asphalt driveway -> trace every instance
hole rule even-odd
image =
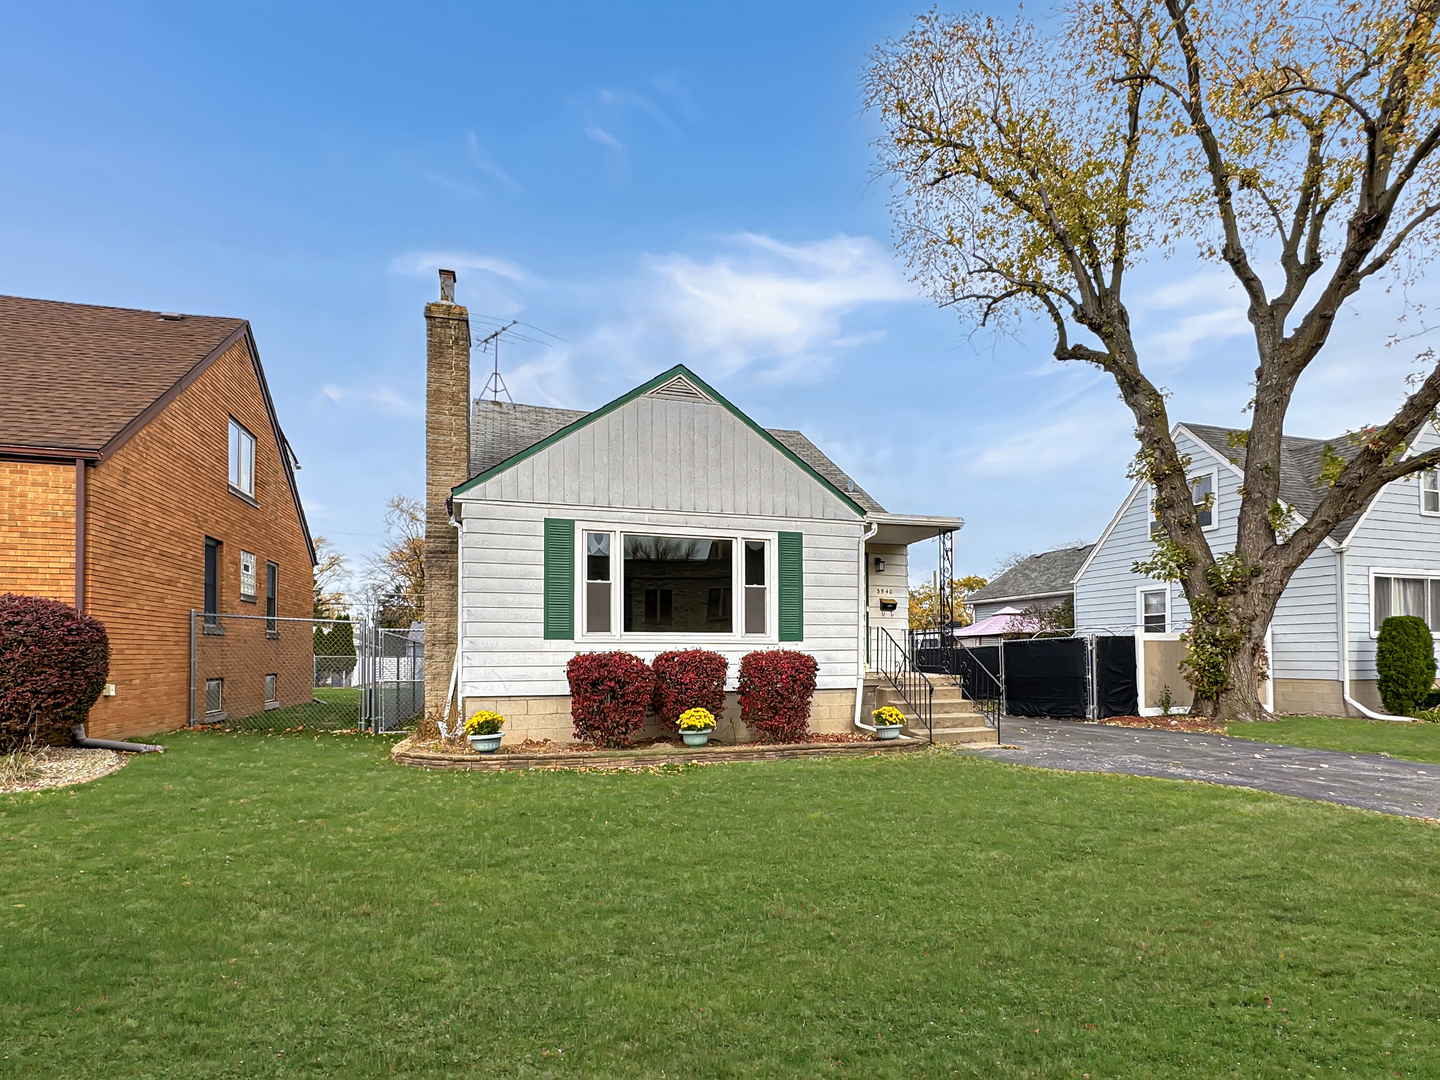
[[[1440,765],[1399,761],[1381,755],[1359,754],[1275,745],[1214,735],[1127,728],[1052,719],[1006,718],[1001,721],[1001,741],[1018,749],[983,749],[984,756],[1037,767],[1190,780],[1243,787],[1349,805],[1404,816],[1440,818]]]

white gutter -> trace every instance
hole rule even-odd
[[[865,545],[878,531],[880,523],[873,521],[868,524],[859,542],[859,571],[857,589],[860,603],[857,613],[858,628],[857,679],[853,722],[855,727],[873,733],[875,728],[861,720],[863,705],[863,694],[866,676],[866,622],[865,615],[868,608],[868,565]]]
[[[1341,544],[1338,548],[1339,582],[1340,648],[1342,696],[1344,702],[1368,719],[1398,722],[1413,722],[1412,718],[1391,715],[1373,711],[1355,700],[1350,694],[1348,583],[1346,558],[1349,544]]]

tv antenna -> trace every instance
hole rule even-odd
[[[492,372],[481,392],[480,400],[488,396],[497,404],[502,393],[513,406],[513,400],[499,371],[499,348],[502,340],[521,341],[552,348],[553,341],[563,341],[564,339],[527,323],[513,319],[507,321],[487,316],[476,316],[481,323],[480,330],[490,330],[476,342],[473,347],[493,354]],[[515,329],[517,326],[553,340],[546,341]]]

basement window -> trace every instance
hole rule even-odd
[[[223,678],[206,678],[205,683],[205,710],[207,717],[211,717],[222,712],[223,708]]]
[[[279,707],[278,696],[278,674],[271,673],[264,676],[264,705],[267,710]]]

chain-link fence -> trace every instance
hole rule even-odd
[[[400,729],[423,713],[423,628],[391,629],[345,619],[307,619],[191,612],[190,722],[246,729],[355,728],[377,732]]]

